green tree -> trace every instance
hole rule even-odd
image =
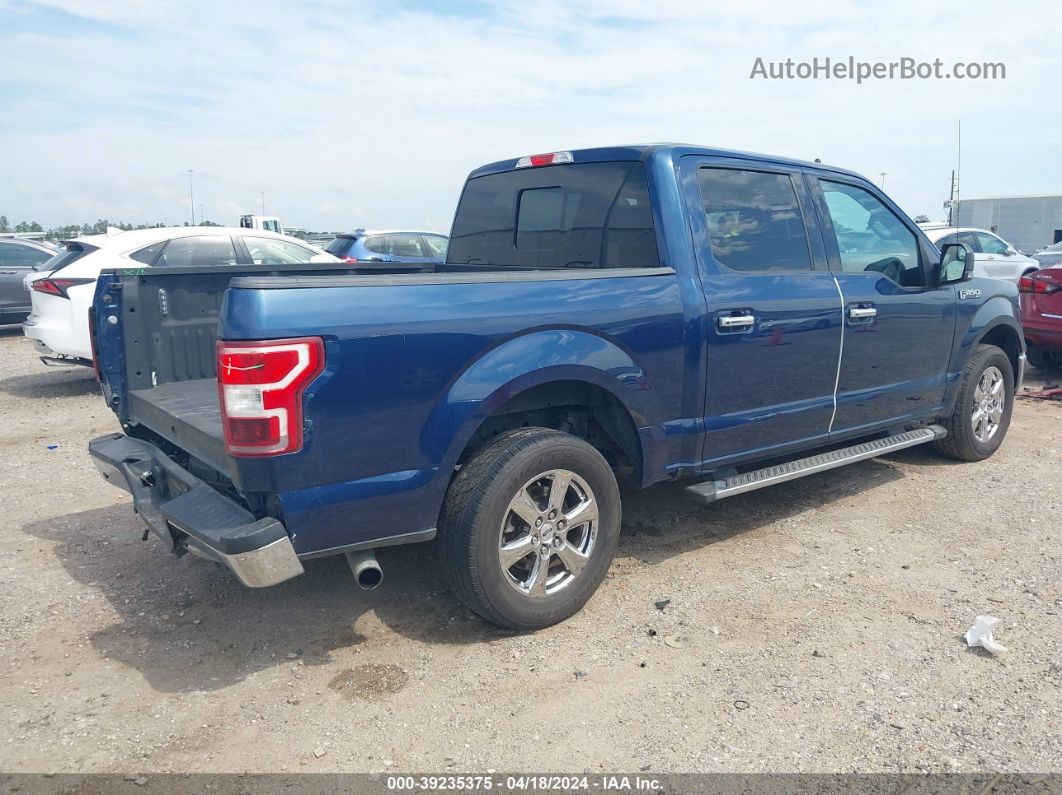
[[[31,223],[29,231],[32,232],[42,232],[43,230],[42,226],[36,221]]]
[[[917,223],[926,223],[930,220],[928,216],[929,215],[921,214],[916,216],[913,220]]]
[[[8,225],[8,220],[6,215],[0,215],[0,233],[10,232],[11,230]]]

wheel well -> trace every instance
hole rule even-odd
[[[1007,355],[1011,363],[1015,379],[1018,377],[1019,363],[1019,356],[1022,350],[1021,339],[1018,333],[1007,325],[998,325],[991,329],[980,339],[979,343],[993,345],[1002,349]]]
[[[606,389],[591,383],[575,381],[560,381],[533,387],[510,398],[483,421],[467,444],[458,461],[462,463],[484,445],[500,434],[519,427],[545,427],[563,431],[584,439],[599,450],[619,476],[639,478],[641,470],[641,453],[639,440],[632,418],[623,404]]]

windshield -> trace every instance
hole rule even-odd
[[[83,243],[71,241],[63,243],[64,247],[48,261],[41,266],[41,271],[50,271],[55,272],[72,264],[86,255],[98,249],[98,247]]]
[[[356,238],[348,237],[336,237],[324,247],[325,251],[336,256],[341,257],[345,256],[356,240]]]

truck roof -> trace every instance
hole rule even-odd
[[[571,150],[575,163],[590,162],[645,160],[651,157],[667,157],[676,158],[686,155],[697,155],[733,158],[824,170],[865,179],[862,175],[853,171],[821,163],[764,154],[678,143],[654,143],[591,148]],[[519,158],[513,158],[484,165],[472,171],[469,179],[489,174],[514,170]]]

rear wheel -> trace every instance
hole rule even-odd
[[[553,625],[577,613],[595,591],[606,574],[617,545],[621,515],[619,492],[613,472],[599,452],[583,440],[562,432],[530,427],[504,434],[475,454],[455,476],[449,488],[440,525],[440,552],[451,589],[468,607],[493,623],[510,629],[531,630]]]
[[[1050,351],[1030,343],[1027,346],[1027,357],[1030,364],[1034,367],[1041,370],[1052,370],[1062,368],[1062,353],[1054,351]]]
[[[952,413],[943,423],[948,431],[947,435],[934,443],[935,448],[946,456],[966,461],[977,461],[990,457],[1000,445],[1009,427],[1014,399],[1014,382],[1013,369],[1007,354],[1001,349],[992,345],[979,345],[971,355],[960,381],[957,399]]]

